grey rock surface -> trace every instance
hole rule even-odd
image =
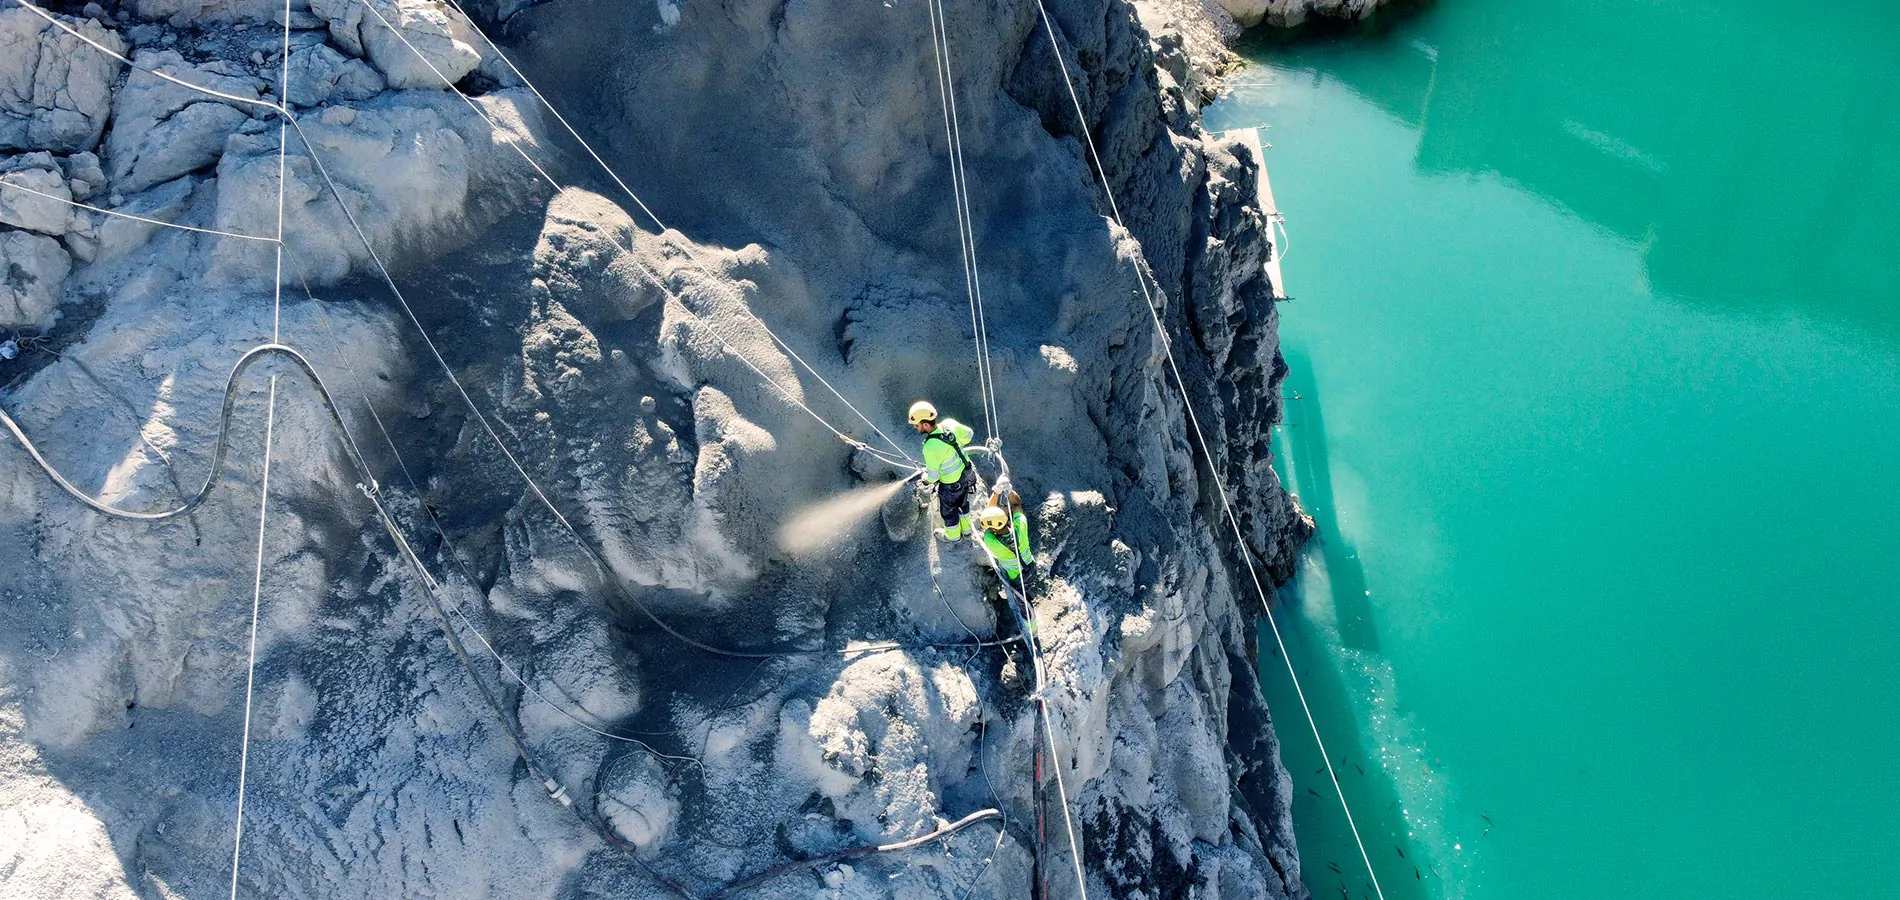
[[[60,353],[26,359],[0,401],[72,480],[110,502],[147,510],[178,501],[208,472],[230,363],[275,336],[311,357],[375,471],[354,472],[301,376],[267,362],[237,387],[229,471],[206,507],[158,527],[98,518],[0,448],[0,577],[11,612],[0,632],[0,808],[6,893],[23,897],[209,896],[226,890],[245,684],[269,378],[278,374],[240,887],[257,896],[633,897],[700,896],[781,865],[920,835],[985,807],[1006,815],[901,853],[873,853],[766,880],[759,895],[824,898],[1022,896],[1036,873],[1032,760],[1040,739],[1023,650],[969,645],[1018,633],[970,545],[932,543],[897,472],[840,441],[787,397],[853,433],[916,454],[901,415],[921,395],[970,423],[983,416],[930,30],[922,8],[840,0],[636,4],[583,0],[510,8],[502,43],[645,203],[632,201],[551,121],[452,8],[411,0],[379,6],[448,78],[482,90],[473,112],[354,0],[319,0],[291,58],[302,137],[258,114],[131,74],[115,102],[103,159],[15,158],[122,213],[242,235],[276,234],[282,161],[283,280],[273,244],[75,212],[62,237],[81,262],[28,302]],[[1048,5],[1084,111],[1079,121],[1031,1],[952,10],[948,22],[1002,445],[1035,524],[1034,608],[1056,741],[1046,765],[1063,777],[1091,897],[1304,898],[1278,744],[1250,664],[1257,605],[1237,560],[1251,553],[1284,578],[1309,527],[1272,474],[1267,434],[1279,415],[1277,314],[1261,274],[1267,231],[1251,190],[1258,161],[1198,126],[1224,23],[1183,4],[1055,0]],[[139,59],[249,97],[269,90],[269,43],[194,35],[171,24],[253,17],[234,3],[128,29]],[[1045,875],[1055,897],[1075,896],[1068,846],[1052,805]],[[1200,460],[1163,349],[1173,348],[1216,451]],[[8,264],[66,252],[52,236],[0,230]],[[1235,489],[1246,546],[1204,515],[1219,506],[1208,464]],[[414,573],[365,497],[372,484],[429,578]],[[1126,229],[1112,223],[1082,136],[1093,139]],[[450,649],[430,604],[441,603],[471,662]]]
[[[361,60],[347,57],[327,45],[317,44],[304,49],[292,51],[290,63],[290,100],[296,106],[317,106],[334,100],[359,101],[371,99],[389,86],[380,72]]]
[[[0,10],[0,150],[46,150],[63,153],[89,151],[97,145],[107,122],[113,84],[122,66],[119,62],[84,45],[81,40],[60,30],[31,11],[14,5]],[[85,36],[121,53],[126,47],[121,37],[95,20],[60,17]]]
[[[42,235],[15,231],[0,231],[0,264],[4,264],[4,272],[0,274],[0,327],[17,328],[37,328],[50,324],[61,294],[61,289],[71,269],[71,258],[57,240]]]
[[[1364,19],[1379,9],[1389,4],[1391,0],[1218,0],[1228,13],[1243,27],[1252,27],[1263,23],[1270,26],[1285,28],[1298,26],[1314,18],[1326,18],[1350,20]]]
[[[213,167],[222,153],[227,140],[239,126],[250,120],[250,112],[234,103],[194,91],[139,70],[131,71],[113,103],[113,128],[106,141],[104,162],[114,192],[134,194],[177,177]],[[177,50],[138,50],[131,58],[141,66],[236,97],[255,98],[262,96],[258,80],[247,75],[234,75],[229,64],[190,65]]]
[[[27,190],[11,189],[0,185],[0,225],[7,225],[56,237],[67,233],[74,217],[73,206],[59,201],[74,199],[74,193],[67,183],[60,166],[48,152],[17,155],[0,163],[0,180]]]
[[[461,13],[441,0],[369,0],[376,5],[374,11],[367,10],[363,0],[315,0],[309,8],[328,22],[332,36],[348,53],[369,58],[395,88],[440,88],[444,79],[453,84],[480,66],[484,58],[472,26]]]
[[[177,21],[181,23],[215,25],[239,22],[281,22],[284,4],[281,0],[130,0],[129,7],[137,17],[148,20]],[[294,0],[293,10],[305,9],[305,0]]]

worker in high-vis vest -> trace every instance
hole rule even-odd
[[[940,419],[933,404],[920,400],[910,407],[908,421],[923,436],[922,453],[924,461],[921,478],[924,484],[936,486],[939,513],[944,525],[938,536],[951,541],[960,540],[973,523],[967,511],[970,485],[974,482],[974,475],[963,448],[974,438],[973,430],[953,419]]]
[[[1030,545],[1028,520],[1020,508],[1012,514],[997,505],[989,505],[977,515],[982,528],[981,539],[1004,579],[1019,580],[1025,566],[1035,564]]]

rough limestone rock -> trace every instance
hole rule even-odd
[[[807,732],[827,770],[817,778],[819,792],[833,801],[841,817],[854,822],[865,841],[876,843],[900,840],[931,828],[943,805],[941,775],[966,771],[974,764],[974,727],[980,712],[977,691],[966,670],[947,664],[927,668],[905,653],[874,655],[845,669],[810,714]]]
[[[75,258],[91,263],[101,263],[123,258],[142,248],[151,240],[167,233],[161,226],[131,219],[80,213],[75,219],[75,226],[65,239]],[[191,225],[191,215],[201,181],[191,176],[185,176],[139,194],[121,198],[124,202],[115,210],[160,222],[178,222]]]
[[[0,150],[48,150],[62,154],[95,149],[105,128],[112,99],[112,87],[123,64],[52,25],[30,11],[13,5],[0,10]],[[117,52],[126,50],[122,37],[93,20],[60,17],[84,35]]]
[[[136,193],[178,177],[212,167],[221,156],[226,141],[237,128],[251,118],[251,111],[134,69],[113,103],[113,128],[106,141],[105,164],[114,191],[123,194]],[[175,50],[139,50],[132,58],[142,66],[234,96],[249,98],[262,96],[261,83],[247,74],[225,74],[236,69],[218,62],[194,67]]]
[[[409,252],[458,241],[491,219],[501,203],[472,204],[472,185],[483,184],[498,192],[519,191],[523,199],[538,188],[523,179],[523,162],[510,143],[535,144],[539,118],[522,91],[497,92],[477,99],[488,116],[510,130],[497,134],[459,99],[444,92],[392,91],[360,105],[334,105],[301,120],[302,136],[311,142],[373,246]],[[286,162],[285,230],[297,238],[286,257],[286,278],[332,282],[369,262],[369,255],[295,131]],[[265,127],[233,135],[221,151],[213,228],[243,234],[272,235],[277,227],[278,129]],[[214,247],[212,276],[230,279],[269,271],[270,248],[253,242],[225,241]]]
[[[50,324],[60,296],[60,290],[71,269],[71,261],[68,254],[58,241],[46,236],[16,231],[0,231],[0,263],[6,268],[0,275],[0,327],[41,327]]]
[[[381,73],[363,61],[347,57],[326,45],[318,44],[293,50],[290,59],[290,97],[292,105],[310,107],[334,101],[359,101],[371,99],[388,87]]]
[[[1303,24],[1311,17],[1357,20],[1365,18],[1381,7],[1387,5],[1391,0],[1219,0],[1222,6],[1243,27],[1251,27],[1263,23],[1275,27],[1288,28]]]
[[[49,195],[67,200],[73,199],[73,195],[59,166],[50,154],[41,152],[21,155],[0,163],[0,180],[32,190],[38,194],[0,186],[0,223],[57,237],[70,230],[74,215],[73,208],[67,204],[40,195]]]
[[[60,162],[74,198],[82,201],[90,199],[104,189],[108,182],[98,156],[91,152],[80,152],[64,158]]]
[[[898,454],[918,452],[902,411],[917,396],[983,422],[929,20],[918,7],[847,0],[509,3],[509,51],[643,200],[637,204],[566,137],[551,141],[532,93],[480,76],[482,119],[446,90],[372,90],[364,65],[299,34],[290,91],[315,104],[285,148],[270,116],[128,77],[101,166],[78,153],[6,163],[88,185],[103,205],[166,222],[267,237],[278,227],[279,151],[285,153],[283,282],[272,245],[83,213],[66,224],[76,269],[49,235],[0,231],[9,264],[51,250],[30,313],[72,308],[0,392],[0,402],[80,489],[130,509],[175,505],[208,473],[232,362],[273,338],[308,354],[368,464],[356,471],[300,370],[267,360],[236,385],[226,471],[194,514],[159,525],[106,520],[70,499],[0,439],[0,864],[10,897],[216,896],[227,890],[236,742],[251,708],[242,889],[247,896],[543,898],[700,896],[797,861],[851,853],[851,862],[765,878],[755,896],[929,899],[1028,895],[1037,853],[1035,750],[1065,787],[1092,898],[1307,900],[1291,827],[1291,789],[1251,663],[1257,608],[1241,557],[1288,575],[1307,526],[1273,474],[1267,437],[1280,412],[1277,313],[1261,274],[1267,231],[1251,190],[1259,160],[1199,127],[1223,24],[1184,1],[1046,0],[1058,39],[1051,52],[1034,0],[957,8],[949,21],[997,405],[993,413],[1037,543],[1030,609],[1043,657],[1034,667],[971,546],[931,541],[897,467],[846,444],[813,415]],[[247,97],[267,90],[264,43],[223,37],[154,50],[229,4],[128,28],[145,55]],[[440,86],[387,31],[354,0],[318,0],[332,41],[395,88]],[[473,65],[466,24],[439,5],[383,2],[457,80]],[[253,696],[245,694],[269,375],[278,375]],[[1051,896],[1076,896],[1055,786],[1046,782]],[[860,852],[990,808],[1003,814],[901,853]],[[1175,352],[1213,456],[1197,451],[1162,347]],[[1214,522],[1213,466],[1235,491],[1243,537]],[[1084,136],[1094,139],[1125,228],[1110,222]],[[1053,742],[1030,693],[1040,670]],[[1079,120],[1056,60],[1077,78]]]
[[[148,20],[165,20],[187,23],[221,24],[241,21],[252,22],[281,22],[284,6],[282,0],[132,0],[130,7],[140,18]],[[306,8],[305,0],[293,0],[293,14]]]
[[[444,79],[453,84],[477,69],[484,60],[480,39],[467,19],[442,0],[374,0],[376,13],[365,10],[362,0],[314,0],[309,8],[327,21],[333,38],[351,54],[368,57],[387,78],[390,86],[398,88],[442,88]]]

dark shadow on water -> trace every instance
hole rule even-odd
[[[1351,649],[1380,653],[1380,644],[1371,617],[1371,604],[1364,568],[1356,548],[1340,531],[1331,479],[1322,406],[1310,360],[1301,352],[1285,351],[1289,372],[1286,381],[1286,433],[1291,455],[1295,461],[1295,489],[1305,510],[1315,518],[1316,532],[1307,552],[1317,551],[1323,559],[1343,645]]]
[[[1437,895],[1414,873],[1432,865],[1410,841],[1399,792],[1371,752],[1378,740],[1362,729],[1347,676],[1356,659],[1379,659],[1379,642],[1366,589],[1366,574],[1357,552],[1338,529],[1319,393],[1309,359],[1295,348],[1282,348],[1290,371],[1285,382],[1286,413],[1282,478],[1300,495],[1302,507],[1316,518],[1316,536],[1305,552],[1316,556],[1329,578],[1328,596],[1337,614],[1340,646],[1332,646],[1326,633],[1313,625],[1308,606],[1310,565],[1280,590],[1275,619],[1307,702],[1331,753],[1331,761],[1387,898],[1423,900]],[[1285,763],[1295,784],[1294,811],[1306,883],[1315,897],[1373,895],[1330,777],[1324,768],[1271,633],[1263,621],[1259,630],[1261,684],[1275,715]]]

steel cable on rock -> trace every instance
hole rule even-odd
[[[978,544],[998,574],[1009,600],[1012,613],[1016,615],[1030,652],[1035,689],[1032,694],[1054,764],[1051,769],[1056,784],[1078,890],[1082,900],[1088,900],[1087,884],[1083,866],[1083,850],[1078,838],[1061,769],[1060,744],[1048,710],[1047,694],[1049,686],[1040,646],[1035,609],[1028,598],[1024,569],[1018,569],[1017,589],[1013,591],[999,560],[979,538]],[[1024,553],[1012,522],[1011,537],[1020,564]]]
[[[278,378],[273,374],[270,380],[260,493],[260,505],[255,575],[243,712],[243,721],[234,831],[229,900],[237,900],[241,858],[248,763],[257,652],[257,635],[261,613],[261,599],[268,518],[268,504]],[[278,344],[281,340],[282,277],[285,200],[286,150],[283,125],[280,120],[275,238],[274,242],[275,274],[272,284],[273,295],[271,344]],[[282,79],[279,85],[280,100],[288,104],[290,33],[290,0],[285,0],[282,53]]]
[[[1307,720],[1374,889],[1380,900],[1385,898],[1327,749],[1272,612],[1269,597],[1254,563],[1230,495],[1192,403],[1186,383],[1172,350],[1172,343],[1148,283],[1150,275],[1140,263],[1140,253],[1130,263],[1162,347],[1170,371],[1182,396],[1182,403],[1193,434],[1222,501],[1222,510],[1232,529],[1237,550],[1248,573]],[[1051,16],[1042,0],[1035,0],[1052,51],[1077,117],[1077,125],[1095,169],[1096,175],[1117,227],[1132,237],[1121,214],[1073,80],[1067,67]]]
[[[755,887],[777,877],[813,867],[879,852],[894,852],[911,849],[939,839],[946,838],[977,822],[1000,818],[1002,813],[997,808],[977,811],[923,835],[902,841],[872,845],[864,845],[804,860],[789,862],[741,880],[708,895],[707,900],[713,900]]]
[[[964,157],[947,28],[947,13],[938,0],[926,0],[933,53],[939,84],[959,241],[971,316],[973,339],[975,343],[978,385],[989,435],[1000,440],[999,416],[996,410],[995,394],[981,284],[977,263],[966,167]]]
[[[53,194],[45,193],[0,177],[0,187],[10,188],[45,199],[55,201],[76,208],[123,219],[185,231],[272,244],[280,243],[274,238],[199,227],[164,221],[100,207],[69,198],[63,198]]]

